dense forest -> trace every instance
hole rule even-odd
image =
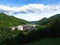
[[[11,29],[8,29],[8,30],[5,29],[5,30],[2,30],[0,29],[0,45],[22,45],[26,43],[29,43],[29,42],[34,42],[39,40],[43,38],[57,38],[60,37],[60,14],[56,14],[56,15],[50,17],[50,18],[44,18],[36,22],[37,26],[36,27],[38,29],[32,30],[28,32],[29,31],[25,32],[25,31],[18,31],[19,30],[11,31]],[[14,20],[12,19],[12,21],[9,21],[9,19],[8,18],[5,21],[12,22]],[[17,22],[21,20],[18,20],[16,18],[13,19]],[[0,20],[3,20],[3,19],[0,19]],[[2,16],[1,14],[0,15]],[[25,22],[23,24],[24,24]],[[4,17],[5,18],[5,17]],[[16,20],[15,19],[16,19]],[[16,20],[17,20],[17,21]],[[2,21],[3,22],[3,21]],[[7,24],[8,24],[8,23]]]

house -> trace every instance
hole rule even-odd
[[[26,30],[32,30],[32,26],[28,25],[23,25],[23,29]]]
[[[23,25],[20,25],[16,27],[18,28],[16,29],[20,30],[24,30],[23,27]]]
[[[16,30],[17,30],[17,26],[15,26],[11,28],[13,30],[11,31]]]

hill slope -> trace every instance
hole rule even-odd
[[[22,24],[26,24],[29,23],[29,22],[22,19],[19,19],[13,16],[9,16],[3,13],[0,13],[0,27],[4,27],[8,26],[6,27],[10,26],[14,26]]]
[[[59,20],[60,22],[60,14],[55,14],[57,15],[52,16],[49,18],[44,18],[38,21],[37,24],[42,25],[50,24],[53,23],[57,20]]]

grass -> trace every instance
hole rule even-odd
[[[25,44],[23,45],[60,45],[60,38],[44,38],[42,39],[41,39],[38,41]]]

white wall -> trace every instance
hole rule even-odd
[[[19,25],[18,28],[18,30],[23,30],[23,26],[21,25]]]

